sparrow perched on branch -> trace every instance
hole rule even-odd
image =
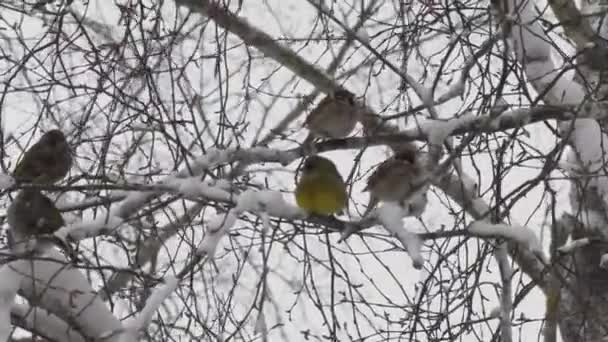
[[[426,192],[428,188],[428,184],[423,184],[424,170],[421,161],[417,154],[417,149],[415,145],[411,143],[400,143],[399,150],[395,155],[380,164],[368,179],[367,186],[363,191],[370,191],[370,196],[369,201],[363,217],[368,216],[371,211],[375,208],[379,201],[390,202],[396,202],[401,206],[406,208],[409,216],[417,216],[421,215],[426,207],[427,201]],[[359,229],[358,225],[348,225],[342,232],[339,242],[343,241]]]
[[[68,242],[54,235],[55,232],[66,224],[61,214],[51,199],[34,189],[25,189],[20,192],[7,210],[7,220],[9,225],[8,238],[8,245],[12,252],[18,255],[22,253],[30,253],[36,251],[40,247],[48,246],[48,243],[54,244],[64,251],[69,258],[74,262],[78,260],[76,252]]]
[[[12,239],[17,243],[27,238],[39,235],[52,234],[65,224],[61,214],[54,204],[53,201],[39,191],[34,189],[23,189],[7,209],[7,218]]]
[[[297,205],[312,214],[323,215],[330,215],[342,211],[346,206],[348,200],[345,182],[333,162],[326,158],[319,156],[312,156],[307,158],[304,164],[301,175],[297,183],[295,193]]]
[[[13,176],[17,182],[27,182],[39,184],[53,184],[66,176],[72,164],[72,157],[70,148],[63,133],[59,130],[55,129],[46,133],[30,148],[25,153],[13,172]]]
[[[10,228],[26,236],[45,234],[51,234],[65,224],[63,218],[51,199],[44,195],[40,191],[33,189],[23,189],[16,197],[7,210],[7,217]]]
[[[355,127],[360,115],[360,108],[355,104],[354,94],[344,89],[338,89],[325,97],[308,115],[305,122],[305,126],[310,132],[304,143],[306,146],[311,144],[317,137],[328,138],[343,138],[349,135]]]
[[[401,202],[418,189],[414,188],[418,186],[424,171],[423,167],[417,157],[417,147],[413,144],[403,144],[400,149],[395,155],[381,163],[368,179],[366,188],[364,190],[370,192],[370,199],[364,215],[366,217],[380,201],[391,202]]]

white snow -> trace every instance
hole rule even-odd
[[[122,325],[109,309],[80,270],[73,268],[63,255],[52,247],[46,251],[42,258],[14,264],[16,272],[24,275],[20,284],[21,294],[27,298],[36,298],[38,307],[45,309],[63,319],[69,321],[79,329],[88,333],[90,337],[95,338],[108,331],[118,331],[122,329]]]
[[[13,303],[12,308],[12,314],[19,318],[24,325],[25,330],[32,330],[44,332],[45,336],[55,341],[85,342],[84,338],[74,329],[68,325],[65,321],[43,309],[36,307],[32,307],[26,304],[21,304]]]
[[[237,219],[237,217],[234,208],[224,215],[219,215],[207,223],[207,230],[204,238],[197,250],[197,255],[204,255],[210,257],[214,255],[218,245],[221,240],[235,224]]]
[[[608,253],[601,255],[599,266],[602,268],[607,269],[608,267]]]
[[[557,248],[558,252],[566,254],[568,254],[575,250],[585,246],[589,244],[590,242],[589,238],[583,238],[581,239],[576,239]]]
[[[203,197],[214,200],[226,201],[230,201],[231,197],[231,193],[227,190],[231,188],[225,188],[226,183],[224,182],[217,184],[216,182],[207,180],[202,182],[199,177],[189,177],[187,178],[171,178],[164,181],[163,184],[170,186],[174,189],[174,191],[179,193],[187,199],[193,200],[197,200]]]
[[[377,209],[378,217],[384,228],[395,235],[403,245],[412,259],[413,266],[417,269],[423,268],[424,260],[421,254],[422,241],[420,239],[417,234],[407,231],[403,225],[403,217],[407,214],[405,210],[396,203],[388,202]]]
[[[472,114],[466,114],[468,115],[463,115],[457,118],[446,120],[428,120],[420,124],[420,131],[429,138],[429,143],[439,145],[443,143],[458,127],[466,127],[471,121],[475,121],[476,117]]]
[[[505,224],[493,224],[483,221],[477,221],[468,226],[468,231],[475,236],[488,237],[498,237],[512,240],[524,246],[534,252],[542,252],[542,248],[536,234],[528,228],[523,226],[512,226]]]
[[[29,262],[24,259],[19,259],[4,265],[0,269],[0,289],[0,341],[8,341],[8,337],[10,336],[12,330],[10,313],[11,315],[11,308],[23,277],[23,275],[15,271],[19,264]]]
[[[64,241],[67,241],[68,236],[72,239],[78,241],[90,237],[97,236],[102,230],[113,230],[120,226],[124,221],[120,217],[104,215],[102,214],[95,219],[82,221],[78,223],[65,227],[60,228],[55,234],[56,236]]]
[[[175,290],[179,284],[179,280],[175,277],[167,277],[164,282],[164,284],[161,284],[155,289],[147,300],[145,306],[136,318],[126,324],[128,329],[135,331],[140,331],[146,329],[152,319],[154,313],[158,310],[160,306]]]
[[[300,208],[287,203],[284,199],[282,193],[277,191],[265,190],[260,191],[256,190],[246,190],[238,196],[236,208],[235,209],[240,213],[246,211],[257,213],[261,212],[265,212],[272,216],[275,216],[289,218],[301,218],[306,216],[306,213]]]

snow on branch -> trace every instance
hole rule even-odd
[[[520,127],[530,124],[552,119],[559,120],[570,120],[576,117],[580,118],[584,117],[601,119],[608,118],[608,102],[603,102],[582,105],[578,103],[555,105],[540,105],[532,107],[517,108],[503,112],[499,115],[492,115],[488,113],[484,115],[474,115],[467,113],[459,117],[446,120],[440,120],[428,119],[420,123],[420,127],[414,126],[401,130],[397,133],[392,132],[374,134],[373,136],[355,137],[340,139],[332,139],[321,142],[315,145],[315,150],[321,152],[339,149],[358,149],[371,146],[386,145],[411,141],[428,141],[431,135],[435,136],[435,140],[441,140],[442,135],[456,136],[471,133],[492,133]],[[297,151],[291,150],[286,153],[292,153]]]
[[[291,219],[300,219],[304,218],[308,215],[299,208],[287,203],[280,192],[267,190],[266,191],[248,190],[236,196],[236,206],[224,215],[219,215],[207,223],[207,234],[197,250],[197,254],[209,256],[213,256],[218,245],[222,238],[234,225],[239,215],[246,211],[258,214],[263,217],[262,213],[266,213],[273,216]]]
[[[160,285],[152,292],[151,296],[147,300],[145,306],[136,318],[128,323],[126,323],[126,329],[135,332],[141,331],[147,328],[151,321],[154,314],[159,308],[162,303],[173,293],[179,284],[179,280],[174,277],[169,277],[165,279],[165,283]]]
[[[51,341],[85,342],[85,338],[63,320],[43,309],[30,306],[26,304],[21,304],[13,303],[11,313],[19,326],[24,329],[30,331]]]
[[[437,181],[435,185],[441,189],[454,200],[474,218],[478,220],[484,219],[490,211],[490,207],[482,198],[477,195],[477,186],[473,180],[463,173],[461,175],[451,174],[445,176],[439,179],[433,179],[433,181]],[[509,255],[522,269],[526,274],[542,287],[546,289],[547,283],[545,278],[541,276],[545,268],[544,264],[540,261],[536,253],[527,249],[517,248],[509,248]],[[509,240],[509,246],[517,242]]]
[[[500,298],[501,305],[500,306],[500,320],[501,340],[505,342],[513,342],[512,333],[512,328],[511,317],[513,305],[512,296],[512,286],[511,282],[513,274],[513,271],[508,258],[507,247],[505,243],[501,243],[495,252],[494,255],[499,267],[501,279],[502,291]]]
[[[388,202],[377,209],[378,218],[386,230],[395,235],[403,245],[412,259],[413,266],[417,269],[422,268],[424,261],[421,254],[422,241],[418,235],[407,230],[403,224],[403,217],[408,214],[403,212],[405,209],[394,203]]]
[[[591,239],[587,238],[583,238],[579,239],[573,240],[572,241],[557,248],[558,252],[562,253],[563,254],[569,254],[576,250],[586,246],[590,244],[591,243]]]
[[[182,178],[168,178],[162,183],[172,188],[174,192],[181,194],[185,199],[197,200],[201,198],[205,198],[211,200],[226,202],[230,202],[233,196],[230,189],[231,185],[230,183],[224,180],[217,181],[213,180],[201,181],[200,176],[196,177]]]
[[[98,338],[108,331],[121,331],[122,325],[92,288],[89,282],[80,271],[72,267],[65,257],[54,248],[50,248],[39,258],[34,258],[21,263],[13,264],[15,271],[23,276],[20,286],[23,295],[30,300],[36,300],[35,305],[45,309],[67,322],[75,326],[77,330],[86,333],[88,338]]]
[[[11,308],[24,275],[16,271],[17,265],[28,261],[23,259],[19,259],[3,265],[0,269],[0,341],[7,341],[12,331],[10,314],[11,316]]]
[[[604,269],[608,269],[608,252],[607,254],[603,254],[600,258],[599,267]]]
[[[579,103],[588,99],[582,87],[577,83],[570,80],[571,75],[563,73],[563,66],[556,66],[552,58],[553,44],[547,37],[541,24],[533,1],[510,0],[506,6],[511,12],[502,14],[504,19],[508,18],[517,20],[517,25],[513,25],[510,36],[514,43],[515,56],[524,68],[528,79],[533,85],[538,94],[543,94],[543,101],[555,105],[567,102],[572,103]]]
[[[536,234],[529,228],[522,226],[513,226],[505,224],[494,224],[484,221],[475,221],[468,227],[468,231],[474,236],[483,237],[502,238],[513,241],[535,253],[542,253],[542,248]]]
[[[197,249],[197,255],[212,257],[214,255],[218,245],[221,240],[235,224],[237,220],[237,216],[234,209],[230,209],[226,215],[219,215],[207,223],[207,227],[206,234],[201,244]]]
[[[97,236],[102,232],[109,232],[114,230],[124,223],[123,219],[117,216],[109,215],[103,215],[103,214],[92,220],[86,220],[70,225],[62,227],[54,233],[55,236],[63,241],[67,241],[72,240],[76,241],[91,237]]]
[[[289,204],[285,201],[281,192],[268,190],[261,191],[253,190],[247,190],[240,194],[236,202],[237,204],[235,209],[240,213],[245,211],[254,212],[265,212],[272,216],[295,219],[301,219],[308,215],[298,207]]]
[[[229,203],[234,203],[235,194],[231,193],[231,184],[226,180],[207,180],[203,181],[197,176],[187,176],[191,173],[199,174],[208,169],[226,163],[230,163],[238,161],[247,162],[278,162],[284,164],[288,163],[299,157],[300,153],[299,149],[284,151],[260,147],[256,147],[248,149],[230,149],[222,150],[212,149],[206,154],[195,160],[192,168],[182,170],[173,175],[167,177],[155,185],[146,187],[147,191],[130,191],[125,199],[113,207],[108,215],[89,221],[85,221],[62,228],[54,234],[65,241],[67,237],[76,241],[118,228],[130,215],[137,211],[149,200],[165,192],[181,194],[184,198],[195,200],[204,199]],[[277,201],[277,197],[264,192],[265,198],[260,198],[260,202],[267,206],[270,214],[284,215],[286,213],[293,216],[293,208],[282,206],[283,200]]]

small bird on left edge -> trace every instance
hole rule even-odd
[[[24,189],[19,193],[15,199],[7,209],[7,219],[10,229],[12,244],[19,243],[30,237],[34,237],[39,235],[52,234],[64,225],[65,223],[61,214],[54,204],[53,201],[39,191],[34,189]],[[14,248],[13,245],[8,247]]]
[[[27,182],[39,184],[52,184],[64,178],[70,170],[72,163],[72,156],[70,147],[64,135],[60,130],[54,129],[44,134],[32,147],[27,150],[22,158],[15,168],[13,176],[17,182]]]
[[[341,212],[346,206],[348,200],[345,182],[334,164],[331,160],[320,156],[311,156],[305,160],[301,175],[296,186],[295,194],[297,205],[311,214],[324,215],[331,215]]]

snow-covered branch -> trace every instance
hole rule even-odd
[[[494,224],[484,221],[476,221],[471,224],[468,229],[472,235],[483,237],[502,238],[515,242],[519,245],[524,247],[535,253],[542,255],[542,247],[535,233],[527,227],[521,226],[512,226],[505,224]]]
[[[122,325],[98,296],[82,273],[78,270],[73,268],[63,255],[54,248],[49,248],[42,257],[22,262],[9,264],[15,271],[23,276],[20,286],[21,293],[31,301],[35,300],[34,305],[45,309],[72,325],[79,331],[83,332],[90,338],[98,338],[108,331],[118,331],[122,329]],[[118,341],[116,338],[108,341]]]
[[[406,249],[412,260],[413,266],[417,269],[422,268],[424,261],[421,254],[422,242],[420,238],[417,234],[408,231],[403,224],[403,218],[406,214],[401,206],[391,202],[387,202],[379,208],[377,210],[379,220],[385,229],[397,237]]]
[[[27,262],[26,260],[20,259],[4,265],[0,269],[0,341],[8,341],[8,339],[12,329],[10,321],[11,308],[23,277],[23,275],[16,271],[17,265]]]
[[[285,202],[282,194],[277,191],[264,191],[248,190],[236,196],[236,206],[224,215],[219,215],[207,223],[207,234],[198,249],[196,254],[207,256],[213,256],[217,247],[223,236],[226,235],[236,222],[238,216],[245,212],[250,212],[259,215],[263,217],[262,213],[278,217],[290,219],[303,219],[308,215],[299,208]]]
[[[576,250],[586,246],[590,244],[592,239],[588,238],[582,238],[580,239],[573,240],[568,243],[565,244],[557,249],[559,253],[565,254],[569,254]]]
[[[133,332],[138,332],[147,328],[154,314],[159,308],[162,303],[173,293],[179,284],[179,280],[174,277],[170,277],[164,280],[166,281],[158,286],[147,300],[145,306],[135,319],[125,324],[126,326],[126,330],[130,330]]]
[[[12,316],[17,325],[26,330],[30,331],[51,341],[85,342],[85,338],[73,327],[68,324],[57,316],[50,313],[47,310],[36,307],[32,307],[26,304],[21,304],[13,303],[11,310]]]
[[[438,180],[435,185],[439,187],[462,207],[472,216],[478,220],[486,219],[486,217],[490,211],[490,208],[485,201],[476,194],[476,186],[474,182],[464,174],[460,177],[450,174]],[[541,288],[546,289],[547,284],[543,271],[545,267],[543,263],[539,260],[533,251],[523,248],[514,248],[519,246],[516,240],[508,240],[509,254],[529,277],[533,279]]]
[[[507,247],[505,243],[501,243],[497,248],[494,255],[499,267],[502,287],[502,291],[500,301],[500,319],[501,341],[512,342],[512,332],[511,315],[513,306],[512,297],[512,287],[511,283],[513,272],[508,257]]]

